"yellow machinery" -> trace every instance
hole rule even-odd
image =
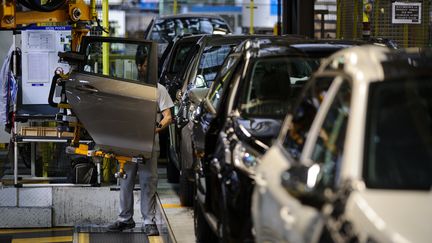
[[[126,162],[140,163],[144,160],[140,157],[132,157],[116,155],[111,153],[107,153],[102,151],[96,150],[89,150],[88,145],[82,144],[81,144],[77,147],[67,147],[67,152],[76,154],[83,155],[100,159],[104,159],[102,158],[109,159],[114,158],[119,164],[119,171],[115,173],[115,177],[118,178],[126,179],[127,175],[124,170],[124,166]]]
[[[56,1],[61,5],[56,9],[48,12],[31,10],[29,11],[18,11],[17,1],[13,0],[3,0],[0,9],[0,20],[1,18],[0,27],[2,29],[16,29],[25,25],[37,23],[68,23],[72,25],[72,50],[76,51],[82,37],[86,35],[89,31],[84,24],[89,21],[97,21],[96,2],[92,0],[90,5],[85,4],[83,0]],[[21,0],[23,1],[18,1],[18,3],[22,2],[23,6],[30,1]],[[48,11],[49,9],[44,10]]]
[[[65,23],[72,26],[72,51],[77,51],[82,39],[89,31],[88,24],[95,21],[99,24],[97,17],[96,6],[96,0],[91,0],[89,5],[82,0],[47,0],[44,5],[35,0],[3,0],[0,4],[0,29],[8,29],[12,30],[19,29],[30,24],[59,23]],[[74,136],[71,143],[72,146],[68,148],[66,152],[88,156],[98,159],[107,158],[113,158],[118,161],[120,169],[115,175],[116,178],[126,178],[127,176],[124,171],[124,164],[127,162],[142,162],[140,158],[135,158],[115,155],[101,151],[89,150],[87,145],[79,144],[79,136],[82,126],[79,122],[75,123],[69,123],[69,126],[74,128]],[[54,82],[58,83],[67,79],[68,74],[64,74],[61,70],[56,70]],[[71,109],[70,105],[66,102],[62,102],[56,105],[61,109]],[[104,0],[103,11],[107,12],[108,1]],[[23,7],[30,10],[22,11]]]

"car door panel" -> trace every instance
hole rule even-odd
[[[86,54],[86,63],[71,73],[66,83],[66,96],[73,111],[99,147],[102,150],[125,156],[142,156],[149,159],[153,150],[154,130],[157,107],[156,103],[157,97],[156,77],[157,67],[157,48],[155,43],[145,41],[131,40],[120,38],[107,38],[96,37],[84,39],[81,53]],[[140,81],[136,70],[135,55],[138,51],[137,46],[144,46],[148,48],[147,77],[148,82]],[[107,72],[102,72],[102,47],[106,42],[110,52],[107,56],[110,64]]]
[[[113,79],[93,76],[88,74],[78,73],[73,73],[70,80],[66,85],[68,100],[77,116],[91,135],[95,141],[102,149],[111,151],[117,154],[134,156],[139,155],[149,156],[151,154],[153,143],[156,108],[156,87],[120,81]]]

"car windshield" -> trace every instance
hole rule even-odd
[[[216,18],[198,17],[193,17],[189,18],[177,18],[157,19],[150,36],[150,39],[162,43],[166,43],[172,41],[176,36],[188,34],[225,34],[230,33],[229,27],[224,20]]]
[[[199,88],[210,87],[215,78],[217,73],[220,69],[225,59],[231,51],[234,45],[223,45],[219,46],[213,46],[205,48],[201,57],[198,68],[197,73],[195,80],[195,86]]]
[[[432,185],[432,79],[401,80],[384,82],[378,82],[370,85],[370,89],[368,105],[363,175],[367,186],[371,188],[388,189],[399,189],[430,190]]]
[[[248,81],[243,87],[243,93],[240,100],[240,110],[243,116],[283,117],[288,111],[293,100],[299,92],[303,85],[317,67],[320,59],[314,59],[302,57],[273,57],[271,58],[262,58],[257,60],[254,64],[251,70]]]

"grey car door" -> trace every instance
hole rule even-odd
[[[106,152],[111,152],[117,155],[150,157],[152,152],[157,108],[156,104],[157,98],[157,45],[153,42],[120,38],[88,37],[83,40],[80,51],[85,57],[85,61],[75,70],[71,73],[70,78],[66,84],[66,95],[73,111],[100,149]],[[137,64],[141,64],[139,70]]]

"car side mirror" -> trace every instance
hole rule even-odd
[[[193,103],[198,105],[199,104],[200,104],[203,99],[204,99],[207,94],[209,90],[209,88],[193,88],[195,89],[191,89],[188,94],[189,96],[189,100]]]
[[[313,164],[312,166],[298,165],[293,165],[281,175],[281,181],[282,185],[286,190],[290,194],[300,200],[303,204],[318,208],[321,208],[325,201],[324,193],[320,190],[319,185],[319,179],[321,170],[321,166],[318,164]]]

